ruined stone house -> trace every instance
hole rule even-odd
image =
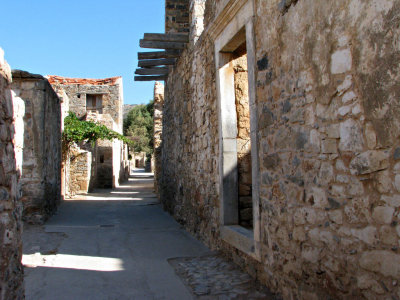
[[[71,78],[56,76],[48,76],[47,78],[55,90],[59,93],[65,93],[64,99],[68,104],[66,109],[74,113],[79,117],[83,119],[93,121],[106,126],[115,131],[122,134],[123,125],[122,110],[123,101],[122,86],[122,77],[117,77],[102,79],[93,79]],[[78,192],[87,192],[95,188],[106,188],[118,186],[120,182],[125,181],[129,173],[129,167],[127,161],[127,149],[120,140],[114,140],[112,141],[97,141],[95,146],[87,145],[74,148],[71,156],[68,161],[69,165],[65,166],[68,183],[68,194],[74,194]]]
[[[400,103],[400,46],[400,0],[287,1],[283,0],[166,0],[166,35],[147,34],[141,42],[143,48],[165,48],[165,52],[139,53],[138,80],[165,80],[162,113],[162,139],[155,150],[157,188],[165,208],[190,231],[213,248],[221,250],[243,268],[285,299],[400,299]],[[188,41],[173,33],[189,32]],[[166,67],[147,68],[158,64]]]

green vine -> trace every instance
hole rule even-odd
[[[124,136],[110,129],[104,125],[99,124],[91,121],[80,120],[73,112],[69,112],[68,116],[64,120],[64,130],[62,134],[62,140],[64,153],[68,151],[73,143],[78,144],[84,142],[89,142],[93,145],[98,140],[110,140],[117,139],[122,141],[132,147],[133,147],[133,142]]]

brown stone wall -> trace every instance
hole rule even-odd
[[[170,74],[165,89],[163,116],[162,149],[162,162],[160,184],[160,197],[166,209],[173,214],[178,221],[184,224],[190,231],[203,240],[209,245],[214,247],[220,243],[217,239],[219,230],[218,221],[218,208],[219,204],[218,191],[219,187],[218,178],[218,113],[215,86],[215,67],[213,55],[213,44],[210,38],[203,35],[198,41],[195,48],[185,50]]]
[[[78,147],[73,147],[70,149],[68,163],[69,161],[69,174],[67,183],[68,185],[68,195],[73,196],[79,193],[88,193],[92,186],[90,181],[92,176],[91,175],[93,171],[92,168],[92,152],[83,150]]]
[[[153,154],[154,162],[154,168],[152,168],[154,175],[154,179],[155,193],[159,196],[159,179],[161,175],[161,153],[162,131],[162,119],[164,99],[164,86],[161,82],[156,82],[154,88],[154,109],[153,122],[154,142],[153,140],[154,148],[154,156]],[[152,163],[153,165],[153,158]]]
[[[20,190],[19,181],[22,160],[19,156],[17,147],[20,142],[23,132],[20,131],[16,132],[17,122],[21,123],[18,119],[19,112],[23,111],[23,103],[18,103],[18,99],[13,99],[11,92],[11,72],[10,68],[4,59],[4,52],[0,47],[0,162],[0,235],[1,239],[0,252],[0,299],[24,299],[23,278],[23,268],[21,264],[22,250],[22,206],[20,200]]]
[[[16,97],[23,100],[25,104],[24,127],[23,166],[21,179],[22,191],[22,196],[21,200],[24,206],[24,220],[34,223],[42,223],[55,211],[60,201],[61,193],[61,106],[59,98],[45,78],[39,75],[34,75],[27,72],[17,70],[12,72],[13,78],[12,89]]]
[[[189,0],[165,0],[165,33],[184,33],[189,32]]]
[[[260,166],[256,173],[260,183],[261,255],[259,263],[220,240],[219,209],[219,137],[214,43],[209,31],[224,4],[229,5],[232,1],[206,1],[205,28],[196,45],[185,50],[170,75],[166,84],[163,118],[162,169],[160,192],[165,207],[192,232],[212,246],[223,250],[251,273],[285,298],[316,299],[338,298],[347,299],[374,299],[399,298],[400,258],[400,201],[400,167],[399,120],[400,73],[398,67],[400,60],[399,35],[400,0],[360,1],[356,0],[322,1],[302,0],[296,1],[256,0],[254,22],[256,94],[258,150]]]

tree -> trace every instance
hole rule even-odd
[[[133,142],[133,148],[132,146],[134,152],[145,152],[150,155],[153,151],[153,116],[154,110],[153,105],[153,101],[150,101],[147,105],[143,105],[145,104],[135,106],[128,114],[124,122],[124,132],[125,136]]]

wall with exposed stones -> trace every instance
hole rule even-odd
[[[40,75],[35,75],[23,71],[15,70],[11,73],[13,77],[12,88],[16,98],[21,99],[25,104],[24,127],[23,164],[21,179],[22,191],[22,196],[21,200],[24,206],[23,219],[32,223],[43,223],[56,209],[60,201],[61,193],[61,106],[59,98],[46,79]]]
[[[286,299],[324,299],[328,297],[350,299],[400,298],[400,158],[399,95],[400,30],[397,25],[400,17],[400,0],[359,1],[355,0],[325,1],[300,0],[296,1],[254,0],[253,36],[255,48],[255,113],[252,117],[258,142],[251,147],[257,147],[259,166],[253,173],[259,184],[259,259],[254,259],[221,239],[220,210],[220,136],[213,24],[221,14],[229,20],[235,13],[225,13],[241,1],[206,1],[204,16],[204,31],[196,43],[189,43],[166,81],[163,117],[162,166],[159,190],[164,206],[189,230],[215,248],[221,249],[240,265]]]
[[[154,151],[152,164],[155,166],[151,168],[154,173],[154,181],[155,191],[158,195],[158,186],[159,176],[161,173],[161,153],[162,131],[162,120],[164,97],[164,85],[160,82],[156,82],[154,88],[154,106],[153,123],[154,141],[153,139]]]
[[[66,183],[68,187],[68,196],[73,196],[80,193],[87,193],[91,187],[91,181],[90,183],[92,173],[95,170],[92,170],[92,152],[80,149],[79,147],[71,147],[68,156],[69,167],[68,169],[69,173],[69,177]]]
[[[22,251],[22,206],[20,200],[20,185],[19,181],[22,164],[23,126],[24,103],[12,97],[11,88],[11,70],[4,58],[4,52],[0,47],[0,163],[0,235],[1,239],[0,254],[0,299],[24,299],[23,276],[23,268],[21,263]]]
[[[189,32],[189,0],[165,0],[165,33],[184,33]]]
[[[87,112],[87,95],[102,95],[101,99],[100,114],[109,114],[117,125],[118,127],[116,131],[122,133],[122,122],[123,124],[122,111],[123,98],[122,89],[122,77],[115,77],[103,79],[65,78],[67,77],[53,76],[47,76],[48,80],[55,89],[63,89],[69,98],[69,109],[79,117],[85,116]]]

